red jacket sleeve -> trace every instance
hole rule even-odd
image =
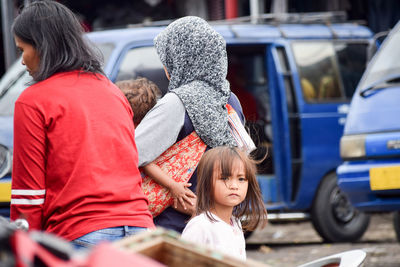
[[[22,218],[28,219],[30,229],[42,229],[42,212],[46,193],[45,182],[45,143],[46,138],[43,115],[37,110],[27,105],[17,101],[14,114],[14,145],[12,179],[11,216],[11,220]]]

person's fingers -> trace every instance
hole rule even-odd
[[[186,202],[192,206],[194,205],[193,201],[191,200],[193,199],[185,195],[183,198],[184,198],[185,202]]]
[[[173,200],[174,204],[173,202],[174,208],[176,208],[178,207],[178,202],[177,198],[174,198]]]
[[[194,192],[190,189],[186,187],[185,190],[185,192],[189,192],[189,191],[193,193]]]
[[[186,207],[185,202],[183,198],[179,198],[179,201],[181,205],[184,209],[185,211],[186,209]]]
[[[195,198],[196,196],[191,190],[187,190],[186,192],[185,190],[185,196],[187,196],[191,198]]]
[[[193,184],[190,183],[186,183],[185,182],[184,187],[189,187]]]

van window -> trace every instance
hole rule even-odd
[[[397,26],[396,29],[391,32],[380,51],[378,55],[374,58],[365,74],[363,80],[360,84],[360,88],[363,89],[372,86],[376,83],[389,78],[398,77],[399,73],[400,65],[400,51],[399,47],[400,41],[400,35],[399,26]]]
[[[344,89],[346,98],[351,99],[360,80],[365,69],[367,61],[367,43],[335,43],[334,47],[336,51],[337,59]]]
[[[115,47],[115,45],[111,43],[96,43],[96,45],[102,54],[103,56],[103,63],[105,67],[108,64],[111,54],[113,51]]]
[[[158,56],[154,47],[137,47],[130,50],[126,53],[123,56],[116,80],[117,81],[129,79],[134,79],[138,77],[143,77],[147,78],[155,83],[159,87],[163,94],[165,94],[167,90],[168,86],[168,79],[167,79],[164,71],[163,66]]]
[[[344,98],[344,94],[342,88],[339,73],[338,66],[335,55],[335,50],[333,44],[329,42],[317,42],[294,42],[292,46],[303,92],[304,97],[307,102],[324,102],[332,100],[338,100]]]

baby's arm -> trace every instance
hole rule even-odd
[[[185,210],[186,210],[185,202],[190,203],[193,207],[192,199],[196,197],[190,189],[186,188],[192,185],[189,183],[179,183],[175,181],[164,172],[160,167],[153,163],[150,163],[142,167],[145,173],[161,185],[169,189],[171,192],[174,199],[174,207],[176,208],[178,205],[178,200]]]

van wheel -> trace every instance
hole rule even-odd
[[[398,241],[400,242],[400,211],[396,211],[395,213],[394,211],[393,218],[393,224],[396,235]]]
[[[352,242],[360,239],[368,227],[370,218],[369,215],[362,213],[354,208],[347,197],[339,188],[337,184],[336,173],[331,173],[324,178],[318,190],[311,209],[311,219],[314,227],[325,242]]]

